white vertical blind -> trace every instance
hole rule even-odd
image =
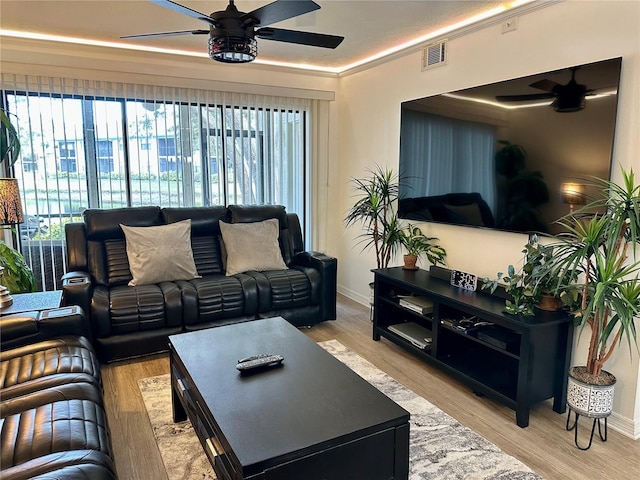
[[[184,206],[239,204],[282,204],[291,212],[296,212],[306,225],[310,158],[309,133],[312,108],[320,102],[302,99],[99,81],[22,75],[2,73],[3,100],[9,111],[17,115],[17,126],[23,146],[21,157],[15,165],[13,175],[19,180],[24,209],[30,220],[21,226],[22,250],[34,269],[44,290],[59,288],[58,280],[64,272],[63,243],[64,222],[80,220],[83,209],[147,205]]]

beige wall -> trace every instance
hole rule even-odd
[[[420,53],[416,52],[338,79],[334,76],[267,68],[256,65],[220,65],[205,59],[116,50],[94,47],[3,38],[0,47],[0,69],[9,72],[201,88],[325,99],[337,98],[329,106],[329,164],[322,167],[321,184],[313,185],[316,191],[327,193],[316,207],[322,220],[315,228],[322,231],[317,247],[339,258],[339,290],[364,304],[368,301],[368,284],[372,279],[371,268],[376,265],[373,255],[355,244],[356,229],[345,230],[342,219],[352,201],[349,179],[366,175],[366,168],[378,164],[398,168],[400,102],[406,100],[618,56],[623,56],[622,75],[614,160],[626,167],[634,166],[640,174],[640,33],[640,2],[567,1],[527,14],[519,19],[517,31],[502,35],[498,24],[449,41],[448,64],[425,72],[420,72]],[[450,267],[489,276],[517,260],[526,237],[520,234],[493,232],[478,229],[430,224],[427,233],[437,235],[447,250]],[[607,366],[618,378],[612,425],[630,435],[640,435],[640,391],[638,354],[629,362],[629,353],[622,350]],[[577,347],[577,363],[584,357],[585,344]]]
[[[345,213],[352,202],[349,178],[366,176],[366,169],[377,163],[397,169],[399,150],[399,114],[402,101],[585,63],[621,56],[623,60],[614,156],[614,162],[640,171],[640,90],[639,86],[640,66],[640,2],[603,2],[569,1],[527,14],[519,19],[517,31],[502,35],[499,24],[449,41],[447,64],[421,73],[419,51],[358,73],[341,77],[339,88],[339,178],[335,194],[338,199],[338,212]],[[493,276],[507,265],[518,261],[526,235],[494,232],[471,228],[431,224],[427,226],[428,234],[439,237],[448,254],[449,267],[471,272],[481,276]],[[339,263],[339,290],[365,304],[368,299],[368,284],[372,279],[371,268],[375,267],[375,258],[371,252],[362,253],[354,238],[360,231],[338,225],[333,236]],[[621,350],[607,366],[618,378],[612,425],[630,435],[640,436],[640,408],[637,396],[639,367],[637,354],[630,362],[628,351]],[[584,339],[574,351],[575,363],[583,362],[586,348]],[[613,179],[620,179],[619,171],[616,166]]]

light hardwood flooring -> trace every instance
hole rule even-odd
[[[338,319],[302,331],[316,341],[335,339],[438,407],[520,460],[549,480],[586,479],[636,480],[640,478],[640,441],[634,441],[609,428],[608,442],[603,443],[596,437],[590,450],[585,452],[575,449],[572,432],[565,431],[566,414],[562,415],[553,412],[550,402],[543,402],[532,409],[529,427],[522,429],[515,424],[515,412],[484,397],[478,397],[468,388],[383,338],[379,343],[372,340],[368,309],[340,295],[338,301]],[[118,472],[121,479],[150,480],[166,479],[164,467],[156,446],[137,383],[138,379],[169,372],[169,362],[166,353],[153,356],[105,365],[102,369],[105,392],[105,400]],[[588,422],[582,418],[581,427],[586,439]]]

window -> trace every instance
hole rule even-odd
[[[178,169],[176,157],[176,151],[175,138],[158,138],[158,148],[159,170],[160,172],[177,171]]]
[[[109,140],[98,140],[97,143],[98,167],[99,172],[104,173],[108,173],[114,170],[113,142]]]
[[[77,172],[77,168],[76,147],[74,141],[58,141],[59,155],[59,165],[60,171],[69,173],[73,173]],[[28,171],[34,171],[32,169]]]
[[[80,220],[83,209],[151,205],[166,207],[241,204],[282,204],[291,212],[298,213],[305,229],[308,188],[308,114],[310,101],[154,87],[9,75],[2,75],[4,89],[1,95],[9,111],[17,115],[19,133],[23,139],[21,157],[14,166],[14,176],[19,179],[25,214],[43,219],[44,231],[26,242],[59,242],[64,240],[64,222]],[[57,282],[62,272],[52,273]]]

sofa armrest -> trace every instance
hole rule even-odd
[[[323,320],[332,320],[336,319],[337,284],[337,259],[320,252],[306,251],[295,255],[291,266],[298,266],[309,267],[315,269],[319,272],[321,279],[321,307]]]
[[[72,271],[62,275],[62,298],[61,305],[65,306],[78,305],[89,317],[91,310],[90,310],[93,293],[93,283],[89,273],[81,271]]]
[[[82,310],[76,306],[69,306],[35,312],[26,312],[4,316],[0,320],[0,328],[2,332],[1,345],[3,351],[48,339],[69,335],[76,336],[83,336],[91,340],[91,331],[88,323],[85,319]]]

